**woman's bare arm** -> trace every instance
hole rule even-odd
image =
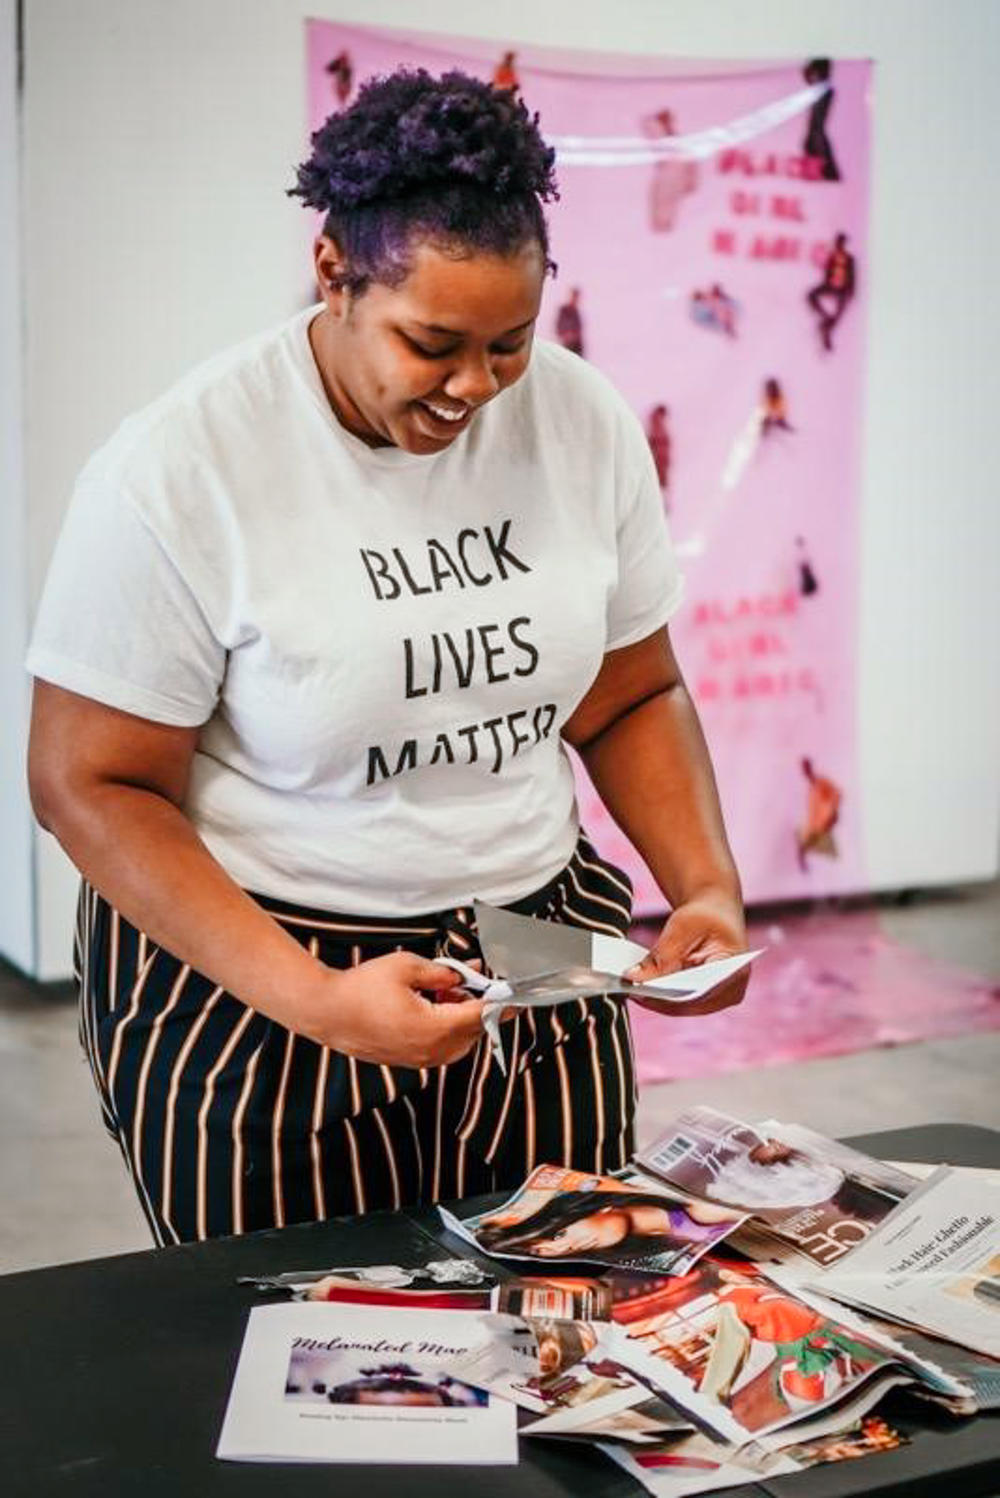
[[[653,950],[633,974],[640,982],[684,966],[743,951],[746,939],[739,879],[727,840],[712,767],[696,711],[684,683],[665,628],[638,643],[607,653],[597,678],[563,730],[564,738],[579,751],[595,786],[613,817],[644,859],[674,910]],[[740,974],[703,1004],[684,1007],[687,1014],[737,1001],[745,990],[747,977]]]
[[[337,973],[316,960],[234,882],[206,848],[182,809],[200,729],[159,724],[114,709],[50,684],[35,681],[29,751],[29,782],[32,805],[40,824],[55,836],[77,868],[123,916],[158,944],[254,1008],[292,1030],[361,1059],[418,1067],[454,1060],[470,1048],[480,1033],[479,1001],[434,1005],[421,998],[418,989],[451,989],[461,980],[451,971],[412,954],[398,953]]]

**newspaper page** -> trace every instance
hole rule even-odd
[[[710,1248],[745,1220],[746,1214],[720,1204],[687,1200],[658,1184],[644,1190],[626,1185],[614,1177],[593,1175],[559,1166],[539,1165],[511,1198],[498,1208],[466,1217],[439,1206],[439,1212],[447,1228],[486,1254],[505,1259],[578,1260],[611,1267],[682,1273]]]
[[[1000,1185],[971,1181],[946,1167],[935,1173],[838,1266],[822,1278],[822,1293],[877,1311],[892,1320],[906,1322],[992,1358],[1000,1358]]]
[[[249,1318],[216,1453],[225,1460],[333,1462],[515,1464],[518,1460],[515,1405],[448,1373],[446,1366],[491,1335],[482,1315],[455,1310],[439,1313],[395,1307],[390,1309],[296,1301],[254,1308]]]
[[[822,1269],[835,1263],[858,1244],[920,1184],[906,1173],[798,1126],[776,1123],[752,1125],[706,1107],[695,1107],[679,1115],[653,1144],[635,1155],[642,1170],[687,1194],[751,1212],[757,1224],[780,1238]]]

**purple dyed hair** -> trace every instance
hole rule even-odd
[[[458,256],[479,252],[508,255],[534,239],[540,245],[548,273],[556,270],[548,255],[548,232],[541,203],[558,196],[553,170],[555,153],[540,136],[537,114],[531,117],[520,98],[455,70],[436,79],[424,70],[401,70],[366,82],[351,108],[332,114],[312,137],[312,155],[297,168],[297,184],[288,193],[325,214],[324,232],[338,243],[347,266],[340,283],[358,297],[374,281],[395,287],[409,274],[412,245],[425,239]]]

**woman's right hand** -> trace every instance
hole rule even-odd
[[[417,1068],[432,1067],[452,1063],[470,1051],[482,1035],[482,1000],[454,998],[453,991],[461,987],[461,977],[456,971],[403,950],[368,960],[348,969],[328,969],[310,1006],[311,1014],[301,1028],[314,1041],[365,1062]],[[436,1003],[424,996],[426,992],[436,993],[442,1001]]]

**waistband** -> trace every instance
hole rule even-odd
[[[305,931],[333,941],[358,942],[396,942],[402,937],[434,938],[441,953],[466,960],[480,953],[473,906],[469,904],[418,916],[384,917],[345,913],[306,907],[249,891],[253,899],[283,925],[300,934]],[[507,903],[503,908],[518,914],[537,916],[554,913],[571,872],[579,867],[582,854],[600,860],[586,837],[582,833],[573,854],[567,864],[544,885],[515,901]]]

